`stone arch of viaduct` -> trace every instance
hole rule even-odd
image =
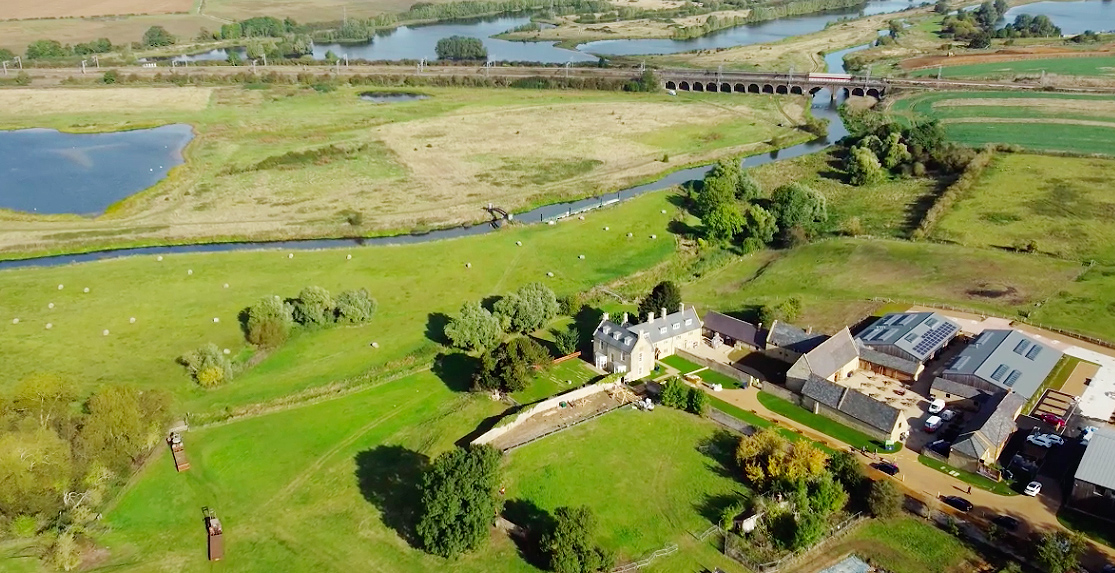
[[[814,96],[818,91],[827,88],[843,89],[846,95],[861,96],[870,96],[878,99],[885,95],[885,87],[873,85],[865,86],[841,86],[830,84],[820,84],[805,82],[791,84],[774,81],[751,81],[745,80],[721,81],[681,80],[669,79],[665,81],[665,88],[670,90],[696,92],[708,92],[762,94],[803,95],[807,93]]]

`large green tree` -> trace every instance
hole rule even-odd
[[[542,346],[530,338],[519,336],[501,344],[481,357],[481,366],[473,376],[473,387],[482,390],[501,390],[509,392],[519,391],[527,387],[537,374],[538,370],[542,369],[553,362],[549,352]]]
[[[262,298],[246,310],[246,318],[245,323],[247,340],[253,344],[264,347],[276,347],[282,344],[287,338],[293,325],[293,307],[284,301],[278,295]]]
[[[1058,531],[1045,534],[1036,548],[1036,559],[1049,573],[1066,573],[1075,569],[1079,563],[1079,559],[1087,545],[1083,536],[1075,532]]]
[[[713,207],[702,216],[702,223],[704,224],[706,237],[712,241],[730,241],[744,229],[744,218],[737,203],[733,202],[722,203]]]
[[[887,479],[880,479],[872,483],[871,489],[868,500],[868,505],[873,515],[877,517],[884,518],[892,517],[896,515],[901,511],[903,499],[903,495],[891,480]]]
[[[779,231],[785,243],[794,229],[799,229],[808,236],[816,232],[828,219],[825,197],[802,183],[793,182],[779,187],[772,193],[769,210],[775,217]]]
[[[497,491],[500,479],[500,452],[488,445],[468,449],[456,448],[440,455],[421,478],[420,514],[416,531],[426,551],[445,557],[453,557],[478,548],[490,537],[490,529],[499,510]]]
[[[512,331],[517,332],[528,333],[538,330],[544,326],[557,315],[559,308],[556,296],[550,288],[540,283],[530,283],[511,293],[496,302],[493,309],[495,314],[504,318]]]
[[[591,573],[610,570],[614,563],[614,557],[595,543],[596,520],[590,508],[586,506],[578,507],[559,507],[554,511],[555,525],[553,530],[542,539],[543,550],[549,555],[550,569],[556,573]]]
[[[849,181],[852,185],[861,186],[875,185],[886,179],[887,174],[875,153],[866,146],[856,146],[851,148],[845,162],[845,169],[848,174]]]
[[[60,429],[60,425],[70,418],[70,407],[76,398],[76,393],[71,383],[55,374],[35,373],[25,377],[18,382],[13,389],[7,407],[19,416],[35,420],[40,428]]]
[[[36,424],[31,424],[26,427],[8,431],[0,431],[0,514],[10,517],[22,514],[55,514],[62,506],[62,500],[72,478],[73,468],[70,445],[51,429],[40,427]]]
[[[110,385],[99,389],[91,395],[86,404],[88,415],[84,418],[78,437],[79,448],[85,462],[97,460],[119,473],[127,473],[143,452],[161,439],[171,414],[170,410],[171,400],[169,393],[163,390],[140,390],[132,386]]]
[[[152,26],[145,32],[142,40],[144,45],[148,47],[160,47],[172,45],[176,42],[174,35],[170,34],[166,29],[161,26]]]
[[[460,36],[450,36],[452,37],[443,38],[438,41],[435,47],[435,52],[438,58],[444,60],[486,60],[488,55],[487,49],[480,39]]]
[[[458,316],[451,318],[445,329],[445,334],[455,347],[471,350],[489,348],[499,343],[504,334],[504,327],[499,317],[495,316],[478,302],[466,302],[462,307]]]
[[[651,312],[656,313],[660,313],[663,308],[669,313],[677,312],[682,302],[681,291],[677,284],[672,281],[662,281],[655,286],[648,295],[640,301],[638,309],[640,316],[646,318]]]
[[[745,251],[750,252],[760,249],[772,242],[778,230],[777,221],[774,215],[759,205],[752,203],[746,203],[741,210],[743,221],[742,227],[737,237],[741,240],[741,244]]]
[[[300,292],[298,298],[293,302],[292,317],[294,321],[305,326],[318,327],[333,323],[336,304],[329,291],[321,287],[313,286],[307,286]]]
[[[344,291],[335,298],[336,308],[336,320],[343,323],[354,324],[371,321],[377,308],[377,302],[370,295],[366,289],[353,290]]]

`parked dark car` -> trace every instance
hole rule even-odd
[[[890,476],[894,476],[900,472],[899,467],[895,464],[891,462],[883,461],[872,464],[872,467]]]
[[[956,496],[945,496],[941,499],[944,503],[962,512],[968,512],[975,506],[969,501],[963,498]]]
[[[992,523],[1005,530],[1010,531],[1015,531],[1021,523],[1018,520],[1008,515],[999,515],[992,519]]]

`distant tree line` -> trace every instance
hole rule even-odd
[[[1025,14],[1018,15],[1013,23],[1008,24],[1000,29],[996,29],[997,24],[1005,15],[1010,6],[1005,0],[996,0],[992,2],[984,2],[974,11],[962,11],[945,17],[942,24],[942,33],[959,40],[967,40],[970,48],[979,49],[988,47],[994,38],[1059,37],[1063,32],[1045,15],[1033,16]],[[942,6],[939,2],[938,9]]]

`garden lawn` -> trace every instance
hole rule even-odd
[[[1038,252],[1079,260],[1095,260],[1107,264],[1115,264],[1115,200],[1110,194],[1115,185],[1115,160],[1046,156],[1030,154],[1000,154],[982,174],[977,184],[960,198],[933,229],[932,237],[939,240],[973,246],[1022,247],[1032,243]]]
[[[733,378],[707,368],[695,374],[708,384],[720,384],[723,388],[730,389],[736,389],[741,387],[741,383],[737,380]]]
[[[978,554],[958,539],[922,520],[905,515],[886,520],[870,520],[826,550],[826,554],[835,556],[852,553],[892,573],[969,573],[982,570],[985,564]],[[813,572],[819,564],[813,563],[796,569],[792,573]]]
[[[678,370],[682,374],[687,374],[703,367],[691,362],[677,355],[671,355],[658,360],[660,362]]]
[[[1042,73],[1071,76],[1115,76],[1115,56],[1099,56],[1095,57],[1069,57],[1038,59],[1029,59],[1006,62],[997,62],[941,67],[941,78],[1012,78],[1019,75],[1041,75]],[[937,77],[938,72],[937,68],[914,71],[911,75],[917,77]]]
[[[295,252],[293,259],[284,250],[168,255],[161,261],[144,256],[73,265],[0,271],[0,382],[0,392],[26,374],[38,370],[54,371],[77,384],[82,394],[106,382],[172,390],[190,413],[210,412],[247,403],[256,403],[346,379],[362,380],[378,371],[427,366],[439,348],[441,325],[465,302],[508,292],[528,282],[541,281],[562,295],[612,281],[667,260],[675,250],[675,241],[666,228],[674,209],[665,193],[655,193],[551,226],[516,226],[481,236],[412,245],[367,247]],[[199,389],[174,359],[210,341],[237,354],[246,347],[236,315],[263,296],[295,297],[305,285],[322,286],[335,294],[344,289],[366,288],[379,302],[376,316],[366,325],[297,333],[284,345],[230,383],[210,392]]]
[[[553,366],[536,377],[528,387],[521,391],[510,394],[516,401],[522,404],[528,404],[539,401],[559,393],[580,387],[599,376],[582,359],[574,358]]]
[[[921,464],[956,478],[975,487],[1000,495],[1009,496],[1018,495],[1018,492],[1014,491],[1007,482],[996,482],[980,475],[965,471],[948,465],[944,463],[924,455],[919,454],[918,459]]]
[[[815,414],[788,401],[768,393],[760,391],[758,395],[759,402],[769,410],[843,442],[857,449],[867,449],[878,450],[883,448],[884,444],[859,431],[841,424],[823,416]]]
[[[950,138],[967,145],[980,146],[990,143],[1010,144],[1037,151],[1052,151],[1091,154],[1115,155],[1115,98],[1108,96],[1012,92],[932,92],[899,99],[891,104],[890,110],[900,115],[928,117],[942,121]]]
[[[674,542],[683,548],[677,554],[657,560],[650,571],[692,571],[717,567],[736,572],[739,568],[709,545],[691,546],[691,535],[704,531],[718,519],[719,511],[745,489],[717,459],[731,458],[732,451],[720,451],[718,458],[701,452],[699,448],[714,442],[722,449],[727,440],[712,440],[719,430],[713,423],[681,411],[663,407],[650,412],[625,408],[510,452],[506,476],[508,501],[524,500],[551,514],[556,507],[586,505],[594,511],[598,522],[598,542],[619,554],[621,562],[637,559]]]

